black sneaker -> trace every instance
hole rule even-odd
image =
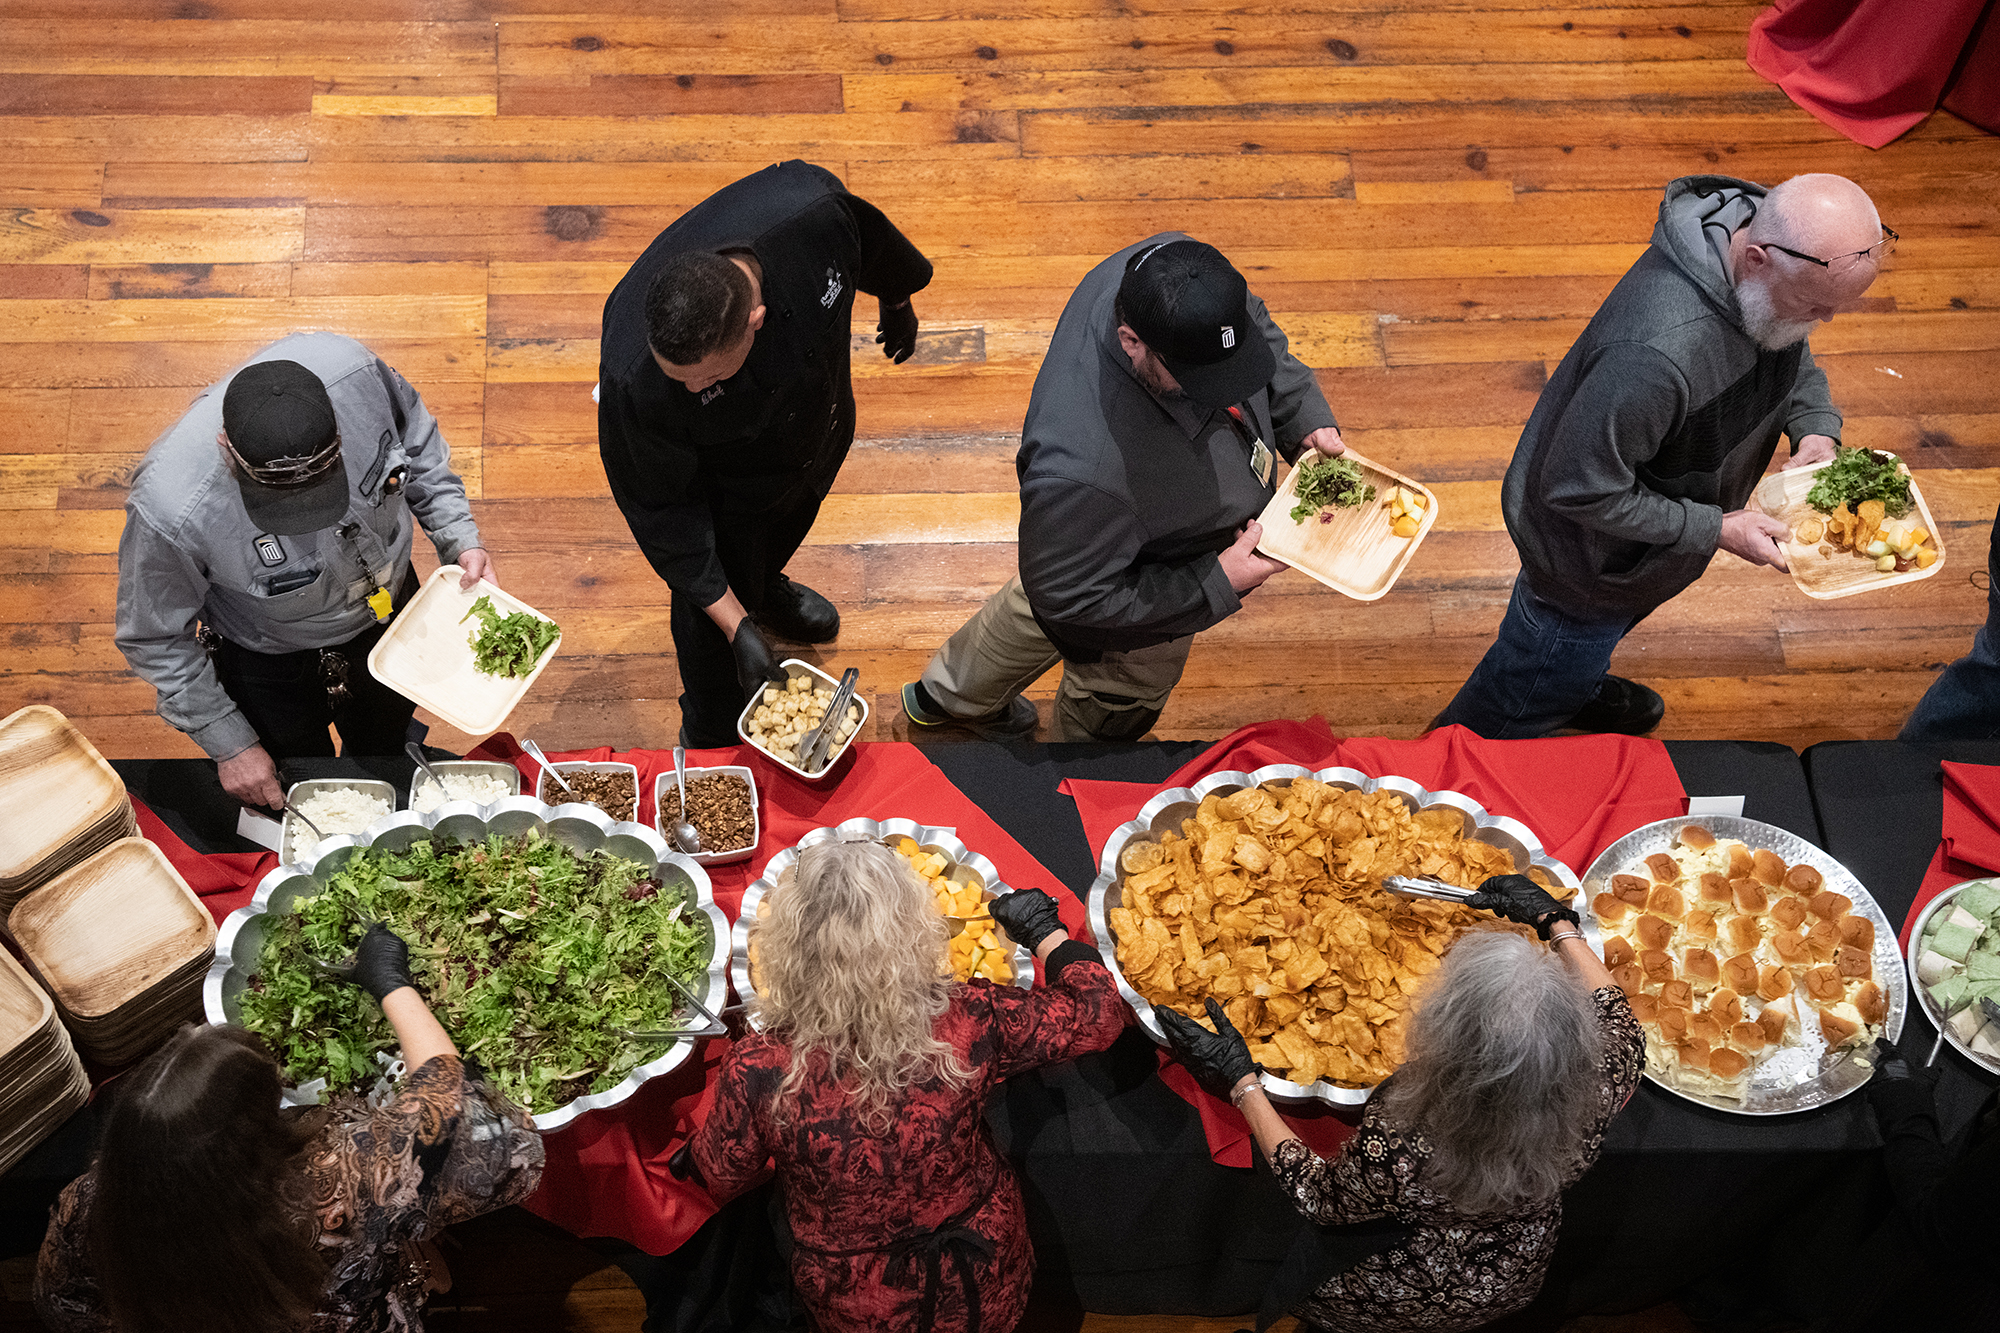
[[[839,613],[830,601],[813,590],[780,574],[766,588],[762,607],[754,616],[762,628],[778,638],[805,644],[818,644],[831,641],[838,636],[840,621]]]
[[[1657,727],[1664,715],[1664,701],[1658,693],[1637,682],[1607,674],[1600,682],[1592,701],[1563,724],[1564,728],[1585,732],[1642,736]]]
[[[970,720],[960,719],[940,711],[920,683],[913,682],[902,686],[901,697],[906,715],[915,726],[922,728],[958,728],[969,732],[981,739],[999,741],[1024,739],[1032,736],[1039,723],[1036,707],[1022,696],[1016,694],[996,716]]]

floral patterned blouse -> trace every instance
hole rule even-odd
[[[363,1108],[330,1122],[309,1150],[307,1165],[318,1239],[329,1265],[325,1299],[311,1325],[312,1333],[415,1333],[423,1328],[422,1307],[431,1285],[431,1238],[443,1227],[525,1199],[539,1183],[544,1156],[542,1143],[524,1113],[482,1083],[469,1078],[458,1056],[437,1056],[407,1076],[388,1105],[371,1112]],[[34,1294],[38,1315],[54,1333],[113,1333],[92,1269],[88,1244],[88,1218],[96,1178],[88,1172],[62,1191],[38,1260]]]
[[[934,1029],[974,1071],[968,1086],[954,1089],[935,1081],[906,1089],[889,1134],[871,1137],[857,1123],[841,1081],[825,1076],[824,1054],[815,1053],[814,1077],[803,1083],[787,1124],[774,1123],[770,1096],[790,1066],[790,1048],[779,1038],[764,1033],[736,1043],[722,1069],[712,1109],[691,1140],[692,1154],[712,1195],[724,1202],[752,1186],[772,1163],[784,1187],[795,1248],[791,1269],[798,1294],[822,1330],[913,1330],[960,1333],[1014,1329],[1024,1311],[1034,1263],[1018,1181],[992,1140],[982,1112],[990,1092],[1011,1074],[1107,1048],[1123,1030],[1125,1010],[1108,971],[1085,946],[1064,943],[1049,959],[1050,984],[1029,990],[979,980],[957,987]]]
[[[1389,1216],[1417,1227],[1406,1243],[1372,1256],[1322,1286],[1294,1312],[1305,1325],[1373,1333],[1467,1329],[1526,1307],[1539,1291],[1555,1247],[1561,1219],[1560,1196],[1519,1214],[1466,1216],[1419,1181],[1432,1149],[1423,1137],[1386,1122],[1372,1101],[1361,1125],[1336,1159],[1321,1159],[1296,1138],[1279,1145],[1272,1162],[1275,1175],[1303,1213],[1321,1224],[1342,1224]],[[1564,1177],[1564,1188],[1573,1184],[1598,1157],[1606,1125],[1635,1091],[1644,1062],[1644,1039],[1624,994],[1614,986],[1592,992],[1604,1045],[1596,1112],[1582,1152]]]

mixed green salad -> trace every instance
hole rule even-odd
[[[1829,514],[1845,502],[1856,513],[1860,504],[1871,499],[1883,501],[1886,517],[1901,517],[1911,505],[1910,479],[1900,468],[1895,457],[1867,449],[1840,447],[1834,460],[1818,471],[1807,497],[1807,503],[1816,510]]]
[[[1303,522],[1325,507],[1354,507],[1372,500],[1376,493],[1375,487],[1367,483],[1358,465],[1344,457],[1326,458],[1315,453],[1298,463],[1294,506],[1289,515],[1296,522]]]
[[[619,1037],[614,1028],[654,1031],[691,1024],[667,975],[699,994],[714,946],[709,920],[679,886],[664,886],[640,864],[598,851],[585,855],[533,833],[463,844],[443,837],[415,844],[403,854],[371,848],[344,865],[315,897],[300,900],[291,914],[271,918],[262,958],[240,1000],[241,1022],[264,1037],[295,1084],[325,1077],[329,1091],[364,1090],[381,1074],[377,1052],[393,1056],[398,1044],[379,1007],[364,991],[316,972],[313,960],[343,963],[373,921],[386,923],[409,943],[413,977],[465,1057],[478,1060],[490,1081],[534,1113],[617,1085],[632,1069],[667,1053],[667,1042]]]
[[[460,622],[478,616],[482,624],[471,641],[475,654],[475,668],[485,674],[518,678],[529,675],[542,655],[559,635],[559,628],[553,621],[525,612],[515,612],[503,616],[494,609],[489,596],[481,595]]]

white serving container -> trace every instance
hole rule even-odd
[[[481,579],[468,591],[458,587],[462,572],[457,565],[444,565],[435,571],[396,616],[368,656],[368,669],[377,679],[461,731],[481,737],[498,729],[561,648],[560,632],[526,677],[493,676],[477,670],[470,642],[479,624],[464,619],[480,596],[488,596],[500,614],[524,612],[551,619],[495,585]]]
[[[704,767],[688,767],[685,771],[687,779],[691,784],[697,777],[722,775],[739,777],[748,785],[752,820],[752,836],[749,845],[725,851],[685,853],[698,863],[706,865],[727,864],[744,860],[753,855],[761,841],[760,799],[753,771],[741,764]],[[677,788],[675,775],[669,771],[657,776],[655,788],[656,829],[669,846],[678,849],[663,814],[665,796]]]
[[[606,761],[562,761],[553,763],[549,766],[566,777],[575,772],[622,773],[632,777],[634,793],[632,810],[622,815],[612,814],[608,816],[621,822],[636,822],[639,802],[638,770],[634,764]],[[560,810],[568,810],[578,805],[592,809],[600,808],[590,802],[564,799],[558,802],[545,802]],[[542,770],[538,768],[532,789],[526,794],[540,800],[543,782]],[[552,793],[560,797],[564,794],[557,787]]]
[[[521,794],[524,777],[513,764],[496,761],[447,760],[443,761],[430,761],[430,768],[442,777],[453,774],[468,775],[488,775],[511,785],[510,796]],[[413,773],[408,797],[401,808],[407,810],[413,809],[418,787],[426,780],[421,769]],[[448,800],[442,804],[453,804]]]
[[[851,702],[860,706],[861,714],[855,730],[847,739],[836,744],[823,768],[816,772],[808,772],[797,765],[773,754],[752,740],[748,727],[754,711],[762,702],[761,692],[747,703],[739,716],[738,733],[741,740],[757,755],[806,781],[816,783],[827,780],[867,723],[870,711],[867,701],[857,686]],[[787,659],[780,664],[790,678],[807,677],[814,681],[814,688],[823,685],[830,690],[837,690],[839,680],[807,662],[797,659]]]

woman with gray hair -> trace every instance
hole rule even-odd
[[[722,1203],[752,1187],[773,1167],[785,1193],[794,1287],[820,1330],[1012,1330],[1024,1312],[1033,1266],[1020,1187],[987,1130],[982,1110],[990,1093],[1011,1074],[1108,1048],[1123,1028],[1124,1007],[1097,951],[1067,937],[1052,897],[1032,888],[1001,895],[989,905],[995,923],[1043,962],[1045,985],[1029,989],[953,979],[947,953],[948,929],[925,886],[902,857],[876,842],[823,843],[800,851],[793,880],[773,895],[748,932],[758,994],[752,1010],[763,1029],[736,1043],[721,1070],[712,1110],[691,1140],[691,1158],[710,1192]]]
[[[1580,934],[1576,915],[1522,875],[1489,878],[1469,903],[1537,928],[1547,950],[1515,934],[1475,929],[1459,937],[1419,997],[1406,1037],[1407,1059],[1371,1098],[1361,1126],[1334,1160],[1319,1158],[1286,1126],[1263,1094],[1247,1046],[1214,1000],[1207,1002],[1214,1033],[1171,1009],[1157,1011],[1179,1058],[1205,1087],[1237,1104],[1282,1186],[1309,1220],[1324,1225],[1357,1224],[1375,1243],[1347,1236],[1346,1263],[1327,1263],[1298,1289],[1312,1294],[1289,1304],[1307,1330],[1458,1330],[1479,1325],[1526,1307],[1540,1289],[1560,1230],[1560,1194],[1596,1160],[1607,1123],[1634,1091],[1644,1060],[1643,1038],[1625,996]]]

